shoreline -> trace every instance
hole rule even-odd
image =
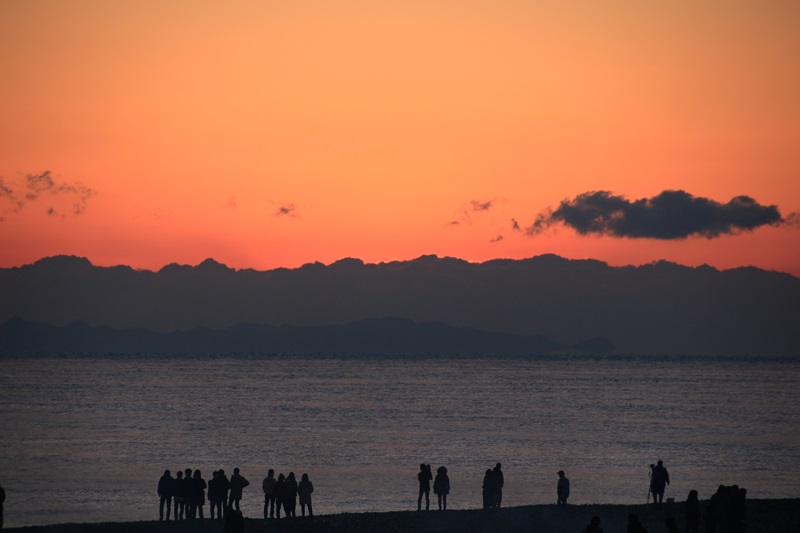
[[[496,533],[521,531],[543,533],[556,533],[568,531],[582,531],[594,515],[602,519],[601,527],[608,533],[625,531],[628,513],[635,513],[649,533],[666,532],[665,519],[671,516],[675,518],[681,531],[685,531],[684,502],[675,503],[626,505],[612,504],[593,504],[558,506],[553,504],[523,506],[489,510],[478,509],[443,511],[406,511],[328,514],[302,518],[265,520],[259,517],[245,518],[245,531],[263,531],[315,533],[330,532],[476,532]],[[40,533],[115,532],[123,533],[168,532],[218,532],[222,530],[222,521],[206,519],[202,521],[164,521],[79,523],[3,528],[10,532]],[[747,533],[787,533],[800,531],[800,498],[785,499],[762,499],[748,500]],[[701,501],[701,508],[705,508],[709,501]]]

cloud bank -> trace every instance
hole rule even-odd
[[[0,177],[0,198],[6,205],[2,212],[3,215],[10,213],[17,213],[28,204],[35,202],[44,196],[58,196],[68,198],[72,203],[70,211],[72,215],[80,215],[86,210],[88,200],[98,192],[78,182],[71,183],[57,181],[49,170],[36,174],[30,173],[25,175],[24,179],[11,183]],[[45,211],[47,215],[65,217],[65,213],[50,205]],[[1,216],[0,221],[5,220]]]
[[[539,214],[531,225],[524,230],[528,236],[534,236],[554,225],[562,224],[573,229],[582,235],[602,235],[623,238],[683,239],[692,236],[711,238],[752,230],[765,225],[780,225],[786,222],[775,205],[762,205],[749,196],[737,196],[724,204],[711,199],[694,196],[682,190],[666,190],[651,198],[644,198],[631,201],[621,195],[616,195],[609,191],[594,191],[580,194],[572,199],[562,201],[558,207]]]

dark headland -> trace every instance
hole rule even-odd
[[[665,519],[671,516],[676,518],[680,531],[685,531],[683,502],[658,505],[541,505],[514,507],[495,510],[458,510],[418,512],[408,511],[373,513],[344,513],[302,518],[276,520],[246,519],[245,532],[260,531],[310,533],[335,532],[469,532],[475,533],[528,532],[544,533],[581,532],[593,516],[600,516],[604,531],[611,533],[625,531],[629,513],[635,513],[649,533],[666,532]],[[221,522],[207,520],[180,523],[151,521],[85,524],[67,524],[6,529],[11,532],[42,533],[112,532],[121,533],[170,532],[218,532],[222,530]],[[795,533],[800,530],[800,498],[748,500],[746,532],[751,533]]]

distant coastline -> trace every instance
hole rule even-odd
[[[629,513],[635,513],[650,533],[665,531],[664,520],[670,516],[675,517],[681,531],[685,531],[683,502],[657,505],[611,505],[603,504],[558,506],[554,505],[539,505],[505,508],[497,510],[407,511],[372,513],[349,513],[320,515],[313,518],[282,519],[265,521],[259,518],[246,519],[245,531],[259,531],[267,527],[269,531],[311,533],[336,532],[454,532],[492,533],[512,531],[535,531],[539,533],[561,533],[571,531],[581,531],[594,515],[602,519],[601,526],[608,532],[623,531]],[[155,521],[35,526],[4,529],[9,532],[40,533],[95,533],[204,532],[215,533],[221,530],[221,522],[207,519],[203,521],[161,522]],[[794,533],[800,530],[800,498],[748,500],[747,533]],[[157,515],[157,501],[152,508]],[[701,507],[709,503],[704,501]]]

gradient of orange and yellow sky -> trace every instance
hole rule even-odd
[[[572,258],[593,257],[619,266],[665,259],[691,265],[707,263],[720,268],[751,265],[800,274],[800,230],[792,223],[731,235],[668,240],[583,236],[558,225],[532,237],[511,228],[514,219],[524,228],[546,209],[586,191],[605,190],[637,200],[675,189],[724,203],[741,194],[777,208],[786,218],[800,207],[800,2],[482,1],[170,1],[30,0],[0,3],[0,267],[17,266],[54,254],[84,255],[96,264],[155,269],[172,262],[195,264],[210,256],[233,267],[263,269],[357,256],[370,263],[437,253],[477,261],[554,253]],[[31,190],[25,177],[49,171],[52,182]]]

